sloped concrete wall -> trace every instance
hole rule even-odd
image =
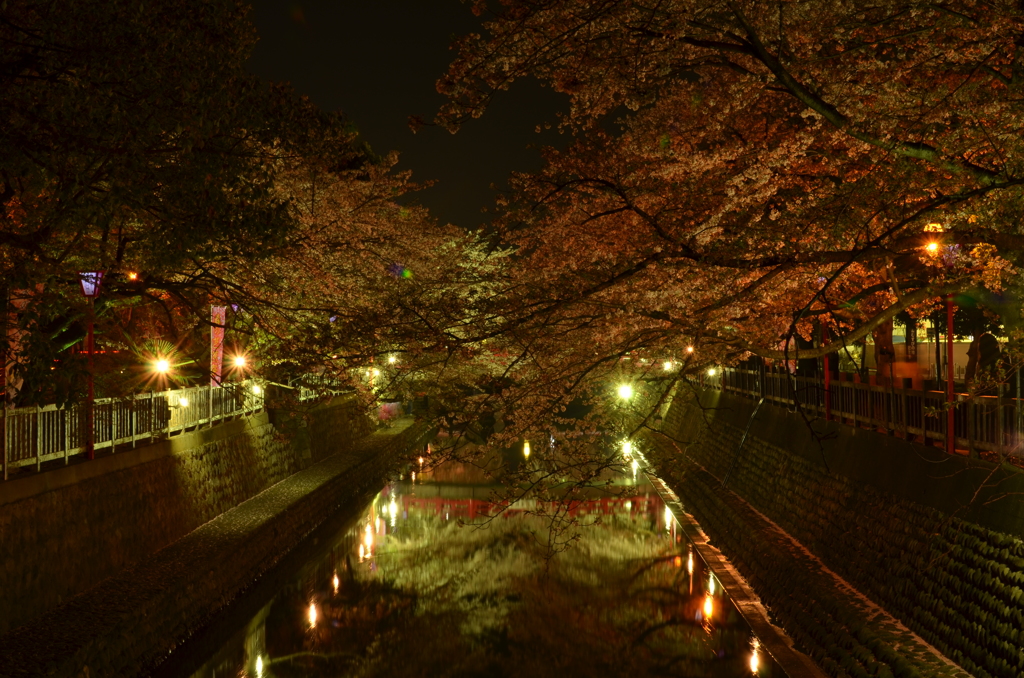
[[[369,434],[372,426],[352,398],[341,398],[305,413],[263,413],[195,431],[137,449],[0,484],[0,634],[32,620],[76,594],[89,589],[287,477],[336,452],[350,448],[353,442]]]
[[[342,509],[361,505],[384,484],[392,471],[408,461],[412,450],[426,443],[434,433],[423,423],[407,419],[357,441],[349,448],[289,477],[212,520],[187,535],[36,620],[0,636],[0,674],[11,676],[119,677],[148,676],[176,648],[267,573],[314,530]]]
[[[720,439],[729,430],[736,437],[733,444],[720,443],[723,452],[715,459],[727,458],[730,465],[743,432],[750,426],[748,439],[739,455],[741,461],[755,456],[766,446],[782,450],[816,469],[867,485],[874,489],[970,522],[991,530],[1024,538],[1024,474],[1018,470],[963,456],[949,456],[941,448],[906,442],[901,438],[819,419],[809,425],[799,414],[765,403],[752,419],[757,401],[709,389],[702,392],[700,405],[690,400],[676,400],[667,414],[664,429],[681,443],[703,440],[703,444],[715,444],[715,431]]]
[[[825,564],[974,676],[1010,678],[1024,675],[1024,542],[1024,473],[917,445],[881,433],[816,421],[813,432],[799,415],[765,404],[752,419],[755,402],[715,391],[704,391],[699,402],[676,401],[670,411],[663,431],[673,440],[674,455],[692,460],[702,469],[678,480],[677,493],[708,523],[709,533],[730,557],[754,562],[760,550],[757,543],[747,543],[747,553],[732,553],[724,546],[758,538],[716,525],[714,498],[727,478],[727,487],[802,543]],[[848,675],[838,667],[833,675]]]

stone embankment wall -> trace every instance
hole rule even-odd
[[[0,675],[78,678],[150,676],[175,648],[206,627],[217,613],[241,597],[257,580],[267,574],[319,526],[342,509],[365,501],[385,484],[392,473],[410,458],[411,452],[426,443],[433,434],[424,423],[406,419],[358,440],[349,448],[292,475],[93,588],[37,620],[0,637]]]
[[[667,417],[664,431],[675,441],[673,454],[690,465],[677,466],[674,486],[686,505],[726,554],[754,584],[767,604],[781,614],[822,666],[835,676],[887,675],[914,676],[932,673],[900,657],[899,647],[876,637],[859,613],[836,601],[828,590],[815,590],[814,582],[787,579],[789,557],[752,525],[766,517],[788,532],[828,567],[976,678],[1024,676],[1024,545],[1019,538],[1024,530],[1024,476],[1015,470],[957,457],[877,433],[816,421],[819,436],[813,436],[802,418],[783,409],[762,405],[741,448],[740,442],[754,409],[754,402],[710,390],[702,395],[701,407],[677,401]],[[722,483],[727,478],[727,488],[747,502],[749,509],[728,501]]]
[[[353,441],[370,433],[372,423],[360,412],[354,399],[342,397],[301,415],[280,412],[264,413],[190,432],[140,448],[0,484],[0,634],[25,623],[131,565],[287,477],[335,452],[349,448]]]

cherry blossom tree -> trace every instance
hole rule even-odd
[[[535,77],[570,98],[570,111],[560,124],[575,140],[566,151],[548,150],[542,171],[514,176],[498,226],[503,243],[515,253],[497,324],[487,332],[508,342],[532,424],[583,396],[605,403],[616,379],[672,380],[753,354],[772,359],[817,358],[883,329],[903,310],[923,316],[950,294],[977,286],[997,291],[1013,281],[1021,243],[1021,208],[1020,9],[1010,2],[783,2],[777,3],[607,0],[602,2],[501,0],[473,4],[479,14],[491,12],[484,35],[470,35],[457,44],[458,56],[438,86],[450,99],[437,120],[453,129],[484,112],[491,98],[520,77]],[[821,325],[829,328],[830,341],[812,347]]]
[[[144,6],[122,2],[29,2],[14,0],[0,7],[0,119],[5,132],[0,154],[0,268],[4,280],[6,363],[21,385],[17,403],[68,401],[81,393],[83,361],[69,360],[69,349],[82,340],[87,305],[78,288],[78,271],[107,271],[95,311],[100,346],[132,355],[156,341],[178,354],[179,376],[204,379],[211,304],[227,306],[232,343],[258,349],[266,360],[253,365],[278,378],[289,369],[306,370],[340,355],[345,368],[366,364],[384,347],[405,346],[406,337],[429,347],[439,342],[448,321],[427,311],[425,294],[444,316],[441,274],[450,274],[472,238],[433,223],[421,209],[405,206],[414,187],[392,170],[396,158],[373,155],[344,115],[324,112],[283,86],[261,82],[244,69],[256,36],[244,1],[218,0],[198,6],[173,0]],[[100,389],[108,395],[146,386],[143,381],[115,378]],[[417,306],[438,325],[437,331],[411,330]]]

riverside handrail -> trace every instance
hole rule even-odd
[[[109,449],[113,452],[126,445],[133,447],[140,441],[147,442],[205,424],[210,424],[263,409],[265,394],[262,387],[253,380],[214,386],[199,386],[117,398],[96,399],[93,406],[93,445],[96,450]],[[71,457],[86,453],[86,404],[80,403],[63,407],[52,405],[6,409],[0,416],[0,441],[2,445],[3,480],[8,480],[10,469],[35,465],[37,472],[44,462],[62,459],[66,465]]]
[[[946,393],[939,391],[925,391],[831,379],[829,415],[835,420],[852,425],[876,430],[883,429],[888,433],[927,444],[944,445],[946,438]],[[955,445],[958,449],[994,451],[1001,454],[1024,455],[1021,445],[1021,401],[1001,394],[969,397],[959,393],[953,406]],[[729,392],[756,399],[763,397],[771,404],[793,408],[797,403],[808,411],[825,417],[825,386],[823,380],[811,377],[793,376],[784,371],[724,368],[716,378],[705,377],[705,384]]]

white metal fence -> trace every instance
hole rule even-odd
[[[140,441],[148,442],[188,429],[258,411],[264,407],[264,392],[259,384],[249,381],[213,387],[207,386],[179,389],[115,399],[96,399],[93,409],[93,449],[116,451],[120,448],[133,447]],[[7,409],[0,416],[0,439],[3,445],[3,479],[7,479],[11,469],[33,466],[38,470],[44,462],[62,459],[66,465],[68,458],[87,453],[87,411],[85,403],[68,407],[44,406]]]

